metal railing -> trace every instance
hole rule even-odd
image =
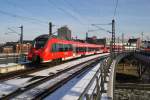
[[[89,100],[99,100],[103,98],[111,99],[113,98],[108,96],[110,95],[104,95],[105,93],[107,94],[108,90],[107,92],[107,87],[110,75],[109,72],[110,74],[110,65],[112,61],[111,62],[110,58],[106,58],[108,59],[103,59],[105,60],[101,61],[99,69],[97,71],[93,77],[90,81],[88,85],[87,85],[85,89],[82,93],[79,98],[79,100],[84,100],[82,99],[86,100],[84,99]],[[94,88],[91,87],[94,85]],[[89,91],[92,91],[90,94]]]
[[[111,58],[110,56],[109,58],[102,60],[104,61],[101,61],[99,69],[97,71],[93,77],[90,81],[88,85],[87,85],[85,89],[82,93],[79,98],[79,100],[103,100],[101,99],[108,100],[113,100],[114,98],[114,90],[115,78],[116,74],[115,76],[116,71],[115,73],[116,66],[122,58],[131,54],[131,52],[121,52],[117,54],[116,58],[112,59]],[[91,87],[94,85],[94,88]],[[91,91],[93,92],[88,92]]]

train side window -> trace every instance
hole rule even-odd
[[[76,52],[76,46],[73,45],[72,47],[72,51],[75,52]]]
[[[52,52],[56,52],[56,44],[52,44]]]
[[[56,44],[56,52],[58,52],[60,47],[60,45],[58,44]]]
[[[72,51],[73,49],[72,45],[70,43],[69,45],[69,51]]]
[[[63,44],[59,44],[59,52],[63,52],[64,50]]]
[[[64,51],[68,51],[69,47],[69,45],[68,44],[64,44]]]
[[[52,44],[52,52],[56,52],[63,51],[63,46],[64,45],[60,44],[54,43],[56,44]]]
[[[86,52],[86,47],[84,47],[84,52]]]
[[[79,47],[79,52],[83,51],[82,50],[82,47]]]
[[[83,50],[82,46],[81,48],[80,46],[80,52],[84,51]]]
[[[76,47],[76,51],[78,54],[79,50],[79,47]]]

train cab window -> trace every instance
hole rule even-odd
[[[45,39],[47,38],[39,38],[35,40],[34,40],[32,44],[36,49],[39,49],[44,47],[48,39],[49,38]]]

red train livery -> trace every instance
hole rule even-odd
[[[55,36],[50,36],[47,34],[45,35],[43,35],[39,36],[33,40],[32,46],[31,49],[28,54],[28,60],[32,61],[33,62],[43,62],[60,61],[70,59],[82,56],[94,54],[99,53],[108,52],[108,49],[103,47],[105,46],[103,45],[99,45],[84,43],[79,42],[75,41],[70,41],[58,38]]]

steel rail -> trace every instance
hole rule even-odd
[[[83,64],[84,64],[90,61],[98,59],[100,57],[96,57],[98,58],[91,59],[87,61],[80,63],[74,66],[68,68],[60,71],[55,74],[53,74],[44,78],[41,79],[26,86],[19,88],[15,91],[9,94],[4,96],[5,97],[0,98],[3,100],[8,100],[9,99],[17,96],[28,90],[29,90],[39,85],[40,85],[45,82],[49,80],[53,79],[66,72],[73,69],[74,68],[76,68]]]

